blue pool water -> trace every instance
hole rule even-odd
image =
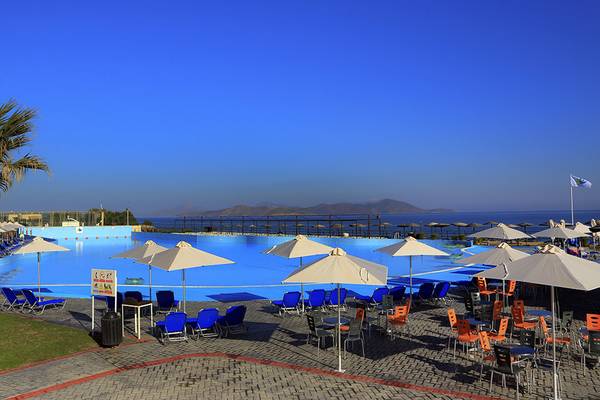
[[[180,240],[186,240],[195,247],[234,260],[236,264],[191,269],[186,271],[187,298],[194,300],[207,300],[232,301],[257,298],[280,298],[285,291],[292,290],[299,286],[282,286],[281,281],[299,265],[297,260],[262,254],[265,249],[291,238],[279,236],[206,236],[141,233],[134,233],[131,238],[105,238],[74,241],[57,239],[57,244],[69,248],[70,252],[42,254],[42,285],[54,292],[75,297],[89,297],[90,269],[95,268],[116,269],[121,291],[136,289],[132,286],[124,286],[126,278],[142,278],[148,283],[148,267],[129,260],[109,258],[113,255],[139,245],[150,239],[166,247],[172,247]],[[389,284],[393,285],[405,282],[408,271],[408,257],[392,257],[373,251],[378,248],[395,242],[389,239],[321,238],[316,240],[331,246],[343,248],[350,254],[386,265],[389,269]],[[413,259],[413,268],[417,283],[429,280],[446,280],[455,281],[469,279],[469,275],[460,274],[461,270],[471,273],[478,272],[477,267],[463,267],[452,262],[462,253],[460,247],[444,241],[429,241],[428,243],[453,255],[449,257],[417,257]],[[23,287],[37,284],[37,270],[36,255],[14,255],[0,259],[0,286]],[[153,285],[155,289],[168,286],[180,296],[181,272],[167,272],[153,267]],[[373,287],[363,286],[346,286],[352,290],[364,294],[372,293]],[[467,251],[474,253],[480,252],[483,248],[473,247]],[[307,289],[318,286],[327,288],[331,285],[306,285]],[[318,257],[306,257],[304,263],[310,262]],[[205,288],[193,288],[193,286],[208,286]],[[148,289],[140,288],[145,295]]]

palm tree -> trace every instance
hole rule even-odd
[[[32,120],[34,119],[37,113],[32,109],[19,107],[17,103],[13,99],[0,105],[0,190],[5,192],[16,182],[20,182],[28,170],[40,170],[49,173],[49,167],[43,160],[36,156],[29,153],[19,156],[19,152],[31,141],[31,134],[34,127]]]

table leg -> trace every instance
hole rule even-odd
[[[140,337],[140,308],[137,308],[136,311],[134,318],[135,328],[135,332],[139,341]]]
[[[122,321],[122,336],[125,336],[124,321],[125,320],[124,317],[124,308],[122,305],[122,310],[120,311],[122,311],[121,315]]]

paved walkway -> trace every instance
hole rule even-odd
[[[247,397],[252,399],[351,398],[443,399],[469,398],[474,399],[511,398],[516,395],[511,381],[505,390],[497,382],[492,393],[488,394],[489,377],[479,382],[479,363],[461,353],[454,362],[451,352],[446,351],[447,336],[446,307],[424,305],[411,312],[411,333],[393,341],[375,332],[367,338],[366,358],[350,352],[344,360],[345,374],[334,373],[337,366],[336,352],[332,348],[318,353],[315,345],[306,344],[306,323],[304,317],[290,316],[283,318],[273,315],[267,301],[244,302],[248,307],[248,333],[228,338],[191,340],[186,343],[174,343],[164,346],[145,333],[143,342],[111,349],[102,349],[0,374],[0,397],[30,398],[34,397],[49,398],[200,398],[218,396],[225,398]],[[595,369],[584,378],[576,358],[565,356],[562,372],[564,399],[600,399],[600,373]],[[89,328],[89,302],[71,301],[65,310],[38,317],[69,325]],[[523,399],[541,399],[551,393],[551,374],[541,374],[531,394],[524,394]],[[195,303],[187,306],[191,315],[207,304]],[[209,303],[223,310],[230,304]]]

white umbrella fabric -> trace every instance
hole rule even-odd
[[[342,248],[334,248],[329,254],[292,272],[283,282],[286,283],[332,283],[337,284],[338,298],[338,303],[340,298],[340,284],[387,285],[387,267],[373,262],[349,255]],[[339,303],[338,305],[338,325],[337,329],[338,341],[338,371],[343,373],[342,366],[341,343],[341,332],[339,328],[341,317]]]
[[[592,234],[592,232],[588,226],[580,222],[576,222],[575,226],[573,228],[574,231],[581,233],[588,234]]]
[[[234,262],[228,259],[197,249],[193,247],[188,243],[184,241],[180,241],[175,247],[167,250],[139,260],[139,262],[169,271],[182,270],[183,305],[184,313],[186,309],[186,301],[185,270],[191,268],[216,265],[233,264]]]
[[[497,266],[518,260],[528,256],[529,254],[513,248],[504,241],[497,246],[487,251],[457,260],[456,262],[460,264],[480,264],[492,266]]]
[[[500,223],[495,226],[491,228],[478,232],[472,234],[467,237],[476,238],[498,239],[501,240],[514,240],[531,238],[531,236],[519,230],[510,227],[502,223]]]
[[[300,258],[300,269],[302,266],[302,261],[303,257],[318,255],[322,255],[330,253],[334,248],[309,239],[303,235],[297,235],[294,239],[274,246],[263,253],[268,254],[277,255],[286,258]],[[301,287],[301,295],[302,311],[304,311],[304,296],[303,283],[300,283]]]
[[[391,256],[409,256],[409,273],[410,299],[412,305],[413,286],[413,279],[412,256],[449,256],[449,254],[443,251],[419,241],[410,236],[403,240],[394,244],[377,249],[375,251],[387,254]]]
[[[576,231],[572,229],[567,228],[560,225],[556,226],[533,234],[534,237],[539,238],[564,239],[562,240],[574,239],[588,236],[588,234]]]
[[[111,258],[120,258],[131,259],[138,262],[142,259],[149,257],[150,258],[156,254],[167,250],[167,248],[156,244],[153,240],[148,240],[143,245],[112,256]],[[149,296],[151,302],[152,300],[152,266],[148,264],[149,280]]]
[[[577,257],[569,255],[561,249],[553,245],[546,245],[540,252],[505,265],[475,274],[480,277],[495,278],[501,274],[507,279],[536,284],[550,286],[551,292],[552,332],[553,344],[552,348],[553,354],[553,383],[554,399],[558,399],[558,376],[556,371],[555,314],[554,287],[559,287],[578,290],[590,291],[600,287],[600,264]]]
[[[41,253],[54,252],[70,251],[69,249],[44,240],[42,237],[35,237],[32,241],[22,246],[12,253],[15,254],[26,254],[37,253],[37,261],[38,283],[38,294],[41,290],[41,270],[40,265]]]

